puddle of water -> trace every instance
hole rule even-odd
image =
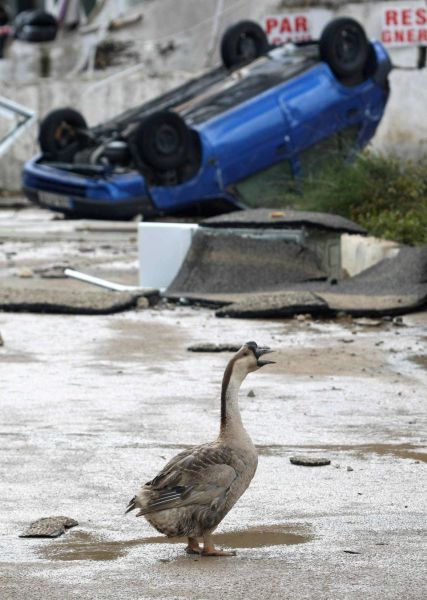
[[[391,455],[397,458],[406,459],[418,460],[422,462],[427,462],[427,453],[421,447],[410,444],[362,444],[360,445],[336,445],[300,446],[296,447],[275,445],[257,446],[258,454],[266,456],[280,456],[300,450],[307,451],[316,451],[320,453],[324,453],[330,451],[335,452],[352,452],[363,455],[371,454],[386,455]]]
[[[102,561],[115,560],[123,556],[133,547],[156,544],[186,544],[186,538],[179,538],[169,539],[163,536],[156,536],[123,541],[104,541],[87,532],[71,532],[67,540],[63,539],[53,542],[41,550],[41,556],[46,559],[65,561],[83,560]],[[296,526],[276,525],[269,525],[250,528],[240,531],[215,534],[214,539],[217,546],[237,549],[256,548],[283,545],[292,545],[306,543],[313,539],[313,535],[307,532],[306,528]]]
[[[37,358],[31,353],[27,353],[23,352],[18,354],[13,352],[7,353],[3,350],[0,355],[1,355],[1,363],[9,363],[26,364],[32,362],[36,363],[41,361]]]
[[[149,367],[152,368],[152,356],[160,356],[163,361],[172,358],[175,362],[180,354],[177,350],[182,343],[182,339],[179,331],[180,327],[175,323],[148,322],[135,319],[117,319],[110,322],[110,328],[115,334],[112,338],[102,341],[95,352],[95,357],[104,360],[113,360],[120,363],[137,360],[143,363],[149,363]]]
[[[282,545],[292,545],[305,543],[312,540],[313,536],[307,533],[307,529],[299,528],[295,526],[273,525],[269,526],[263,526],[255,527],[242,531],[215,534],[214,538],[217,545],[233,548],[255,548]]]
[[[419,356],[415,356],[409,357],[409,360],[419,366],[427,370],[427,355],[417,355]]]

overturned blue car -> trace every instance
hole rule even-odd
[[[153,100],[130,110],[103,124],[90,128],[81,114],[72,108],[60,108],[47,115],[41,123],[39,133],[41,153],[26,164],[23,171],[23,189],[31,201],[69,216],[111,219],[126,219],[141,215],[175,214],[198,209],[210,214],[248,207],[271,206],[271,196],[265,190],[284,190],[316,168],[330,155],[345,160],[368,143],[381,120],[389,94],[388,80],[391,64],[388,54],[378,41],[369,42],[361,25],[351,18],[339,18],[328,23],[318,41],[271,47],[262,28],[252,21],[242,21],[230,27],[222,37],[220,66]]]

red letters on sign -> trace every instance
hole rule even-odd
[[[398,25],[398,11],[396,10],[386,10],[385,13],[385,18],[386,24],[387,26],[394,25]]]
[[[427,9],[423,8],[420,8],[415,11],[416,16],[416,24],[419,25],[425,25],[427,22]]]
[[[266,33],[269,34],[278,26],[278,20],[275,18],[267,18],[266,21]]]
[[[289,19],[287,18],[283,18],[282,21],[280,31],[282,33],[291,33],[292,31],[292,27]]]
[[[265,22],[265,29],[266,33],[270,38],[274,35],[280,36],[280,34],[288,34],[283,37],[287,37],[293,34],[309,34],[310,32],[308,17],[302,14],[294,14],[278,17],[273,16],[271,17],[266,17]]]
[[[401,19],[402,25],[411,25],[412,23],[412,18],[411,20],[412,13],[411,9],[403,9],[401,12]]]
[[[307,18],[303,16],[297,16],[295,19],[295,26],[296,32],[308,32],[308,25]]]
[[[384,43],[398,45],[424,45],[427,38],[427,8],[423,7],[413,8],[409,8],[400,7],[400,8],[384,9],[384,17],[381,38]]]
[[[385,22],[386,26],[399,26],[423,25],[427,24],[427,8],[420,7],[415,10],[409,8],[397,10],[398,9],[387,9],[385,12]]]

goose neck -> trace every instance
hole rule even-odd
[[[233,372],[229,373],[228,374],[226,369],[223,380],[221,398],[221,431],[233,429],[243,429],[238,400],[238,393],[244,378]]]

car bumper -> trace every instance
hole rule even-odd
[[[104,201],[96,201],[92,202],[86,198],[70,197],[40,191],[24,187],[23,190],[27,198],[32,202],[44,208],[59,212],[67,216],[92,219],[104,219],[121,220],[130,219],[140,214],[148,215],[154,212],[151,202],[145,197],[139,198],[135,198],[113,202]]]
[[[41,162],[39,156],[25,164],[22,176],[23,190],[29,200],[45,208],[57,211],[70,216],[76,215],[91,218],[131,218],[139,214],[147,215],[156,212],[152,202],[145,188],[144,178],[139,173],[114,174],[107,174],[87,177],[52,167]]]

